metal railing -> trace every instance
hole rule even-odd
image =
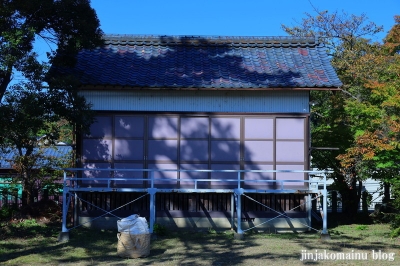
[[[155,220],[155,194],[158,192],[179,192],[183,193],[200,192],[208,192],[233,193],[236,201],[237,227],[237,233],[243,234],[241,227],[241,196],[245,193],[317,193],[323,196],[323,227],[322,234],[327,234],[327,197],[326,174],[331,171],[277,170],[220,170],[198,169],[194,170],[176,169],[100,169],[78,168],[69,168],[64,170],[63,207],[63,211],[62,232],[66,234],[69,230],[66,225],[66,221],[69,203],[71,194],[84,191],[91,192],[147,192],[150,196],[150,232],[152,233]],[[243,178],[246,173],[299,174],[304,174],[304,179],[280,179],[276,180],[268,179],[245,179]],[[84,174],[97,173],[102,171],[109,172],[110,175],[114,175],[119,172],[143,172],[143,178],[97,177],[82,177]],[[182,173],[196,173],[221,174],[232,173],[236,174],[236,178],[181,178],[177,177]],[[246,188],[246,182],[258,184],[266,184],[270,183],[274,184],[274,188]],[[132,184],[123,186],[118,186],[118,181],[143,181],[141,187],[132,187]],[[157,177],[156,173],[162,174],[172,172],[177,173],[176,178]],[[307,180],[305,175],[319,175],[323,178],[319,180]],[[179,185],[182,182],[192,183],[192,187],[188,188],[183,188]],[[214,182],[223,184],[227,188],[216,188]],[[199,184],[208,183],[209,188],[199,188]],[[318,189],[318,184],[322,185],[324,189]],[[104,211],[108,213],[112,213],[112,211]],[[167,187],[174,184],[175,182],[175,186]]]
[[[220,170],[198,169],[194,170],[178,169],[117,169],[119,168],[108,169],[69,168],[64,170],[64,187],[70,187],[77,191],[94,191],[93,182],[98,182],[96,186],[101,187],[103,191],[118,191],[122,192],[127,191],[137,190],[128,185],[127,187],[120,187],[117,181],[143,181],[141,189],[156,188],[165,191],[171,190],[183,192],[192,192],[196,190],[211,192],[221,192],[225,191],[232,192],[232,182],[235,189],[244,188],[245,183],[270,184],[276,185],[269,191],[281,191],[295,192],[299,190],[292,187],[294,185],[306,190],[311,190],[318,191],[318,184],[322,185],[326,184],[326,178],[319,180],[295,179],[242,179],[244,173],[299,173],[311,175],[321,174],[322,175],[329,172],[323,171],[284,170]],[[167,172],[186,173],[236,173],[237,179],[213,178],[175,178],[155,177],[155,173],[169,173]],[[112,174],[116,172],[139,172],[146,173],[148,177],[139,178],[101,177],[81,177],[85,174],[81,172],[101,172],[103,171]],[[213,189],[211,184],[210,188],[200,188],[199,183],[209,183],[211,182],[224,182],[229,183],[229,189]],[[179,188],[180,182],[185,182],[187,187],[189,182],[194,187],[190,188]],[[171,185],[171,183],[176,183],[177,187],[169,188],[162,185]],[[267,191],[264,189],[255,189],[255,192],[260,190]],[[74,175],[68,176],[68,173],[74,173]],[[163,182],[169,182],[169,184],[161,183]],[[85,184],[85,180],[90,182]],[[286,183],[291,183],[291,186]],[[303,187],[299,186],[300,183]]]

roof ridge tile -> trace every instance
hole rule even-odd
[[[111,34],[104,34],[103,38],[106,44],[112,44],[131,45],[135,44],[146,45],[183,45],[181,44],[196,46],[227,45],[232,45],[256,47],[261,45],[274,46],[311,46],[319,45],[318,39],[313,37],[274,36],[205,36],[197,35],[199,36],[181,35],[143,35]]]

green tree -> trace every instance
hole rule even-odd
[[[56,50],[47,53],[50,64],[56,67],[66,66],[70,66],[74,64],[75,53],[83,48],[92,48],[100,44],[102,32],[99,28],[99,22],[95,12],[90,6],[90,0],[0,0],[0,100],[2,99],[12,79],[17,72],[34,85],[37,86],[42,86],[44,71],[48,70],[48,65],[43,62],[38,61],[34,48],[35,41],[42,39],[51,47],[56,46]]]
[[[369,176],[364,172],[360,172],[358,167],[354,164],[346,164],[343,155],[357,145],[355,122],[361,121],[350,114],[349,103],[361,103],[369,99],[365,87],[365,80],[359,75],[363,68],[370,68],[372,63],[361,59],[380,50],[380,44],[371,42],[368,38],[382,31],[383,28],[368,20],[365,15],[358,16],[345,13],[322,11],[315,10],[317,15],[306,14],[305,18],[297,25],[293,27],[282,25],[283,30],[291,35],[300,36],[312,36],[318,38],[324,43],[327,50],[332,59],[332,63],[344,85],[339,92],[312,92],[311,97],[316,104],[312,109],[312,147],[338,147],[339,151],[312,151],[312,158],[313,166],[320,169],[333,169],[334,173],[330,176],[334,181],[334,186],[342,195],[343,213],[352,214],[356,212],[360,201],[361,195],[362,182]]]
[[[393,185],[399,182],[400,168],[400,61],[400,16],[395,16],[395,24],[389,32],[382,45],[372,53],[365,54],[359,58],[352,68],[352,72],[363,85],[363,95],[358,99],[348,99],[346,107],[346,111],[352,121],[352,132],[355,140],[353,145],[343,154],[339,158],[345,167],[354,167],[360,175],[369,176],[379,179],[388,184]],[[385,198],[386,201],[390,199]]]
[[[23,204],[30,204],[30,184],[31,177],[28,170],[34,163],[40,136],[45,135],[50,144],[59,139],[63,128],[59,126],[61,120],[77,128],[86,130],[93,121],[93,114],[90,110],[90,106],[83,97],[78,95],[79,81],[73,76],[62,70],[72,67],[75,63],[78,51],[82,49],[91,49],[102,44],[102,32],[95,12],[90,6],[90,0],[0,0],[0,126],[2,130],[0,134],[0,147],[16,149],[19,157],[15,159],[14,168],[21,170],[20,174],[24,187]],[[40,60],[35,50],[35,42],[40,39],[47,43],[49,47],[46,60]],[[21,76],[21,80],[15,80],[15,76]]]

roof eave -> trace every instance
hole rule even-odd
[[[312,90],[321,91],[337,91],[342,89],[339,87],[135,87],[131,86],[111,85],[82,85],[79,90],[83,91],[84,90],[105,90],[103,91],[112,90],[126,90],[124,91],[131,90],[169,90],[173,91],[182,90],[192,91],[195,90],[214,91],[218,90],[227,91],[236,91],[240,90],[245,91],[253,90],[272,91],[280,90],[283,91],[289,91],[293,90],[300,91],[314,91]]]

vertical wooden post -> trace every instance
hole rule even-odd
[[[362,209],[363,213],[368,213],[368,199],[369,193],[367,191],[363,191],[362,194]]]
[[[389,203],[390,201],[390,184],[386,182],[384,184],[384,196],[382,202],[383,203]]]
[[[335,214],[337,213],[337,191],[333,191],[331,192],[332,198],[332,213]]]

